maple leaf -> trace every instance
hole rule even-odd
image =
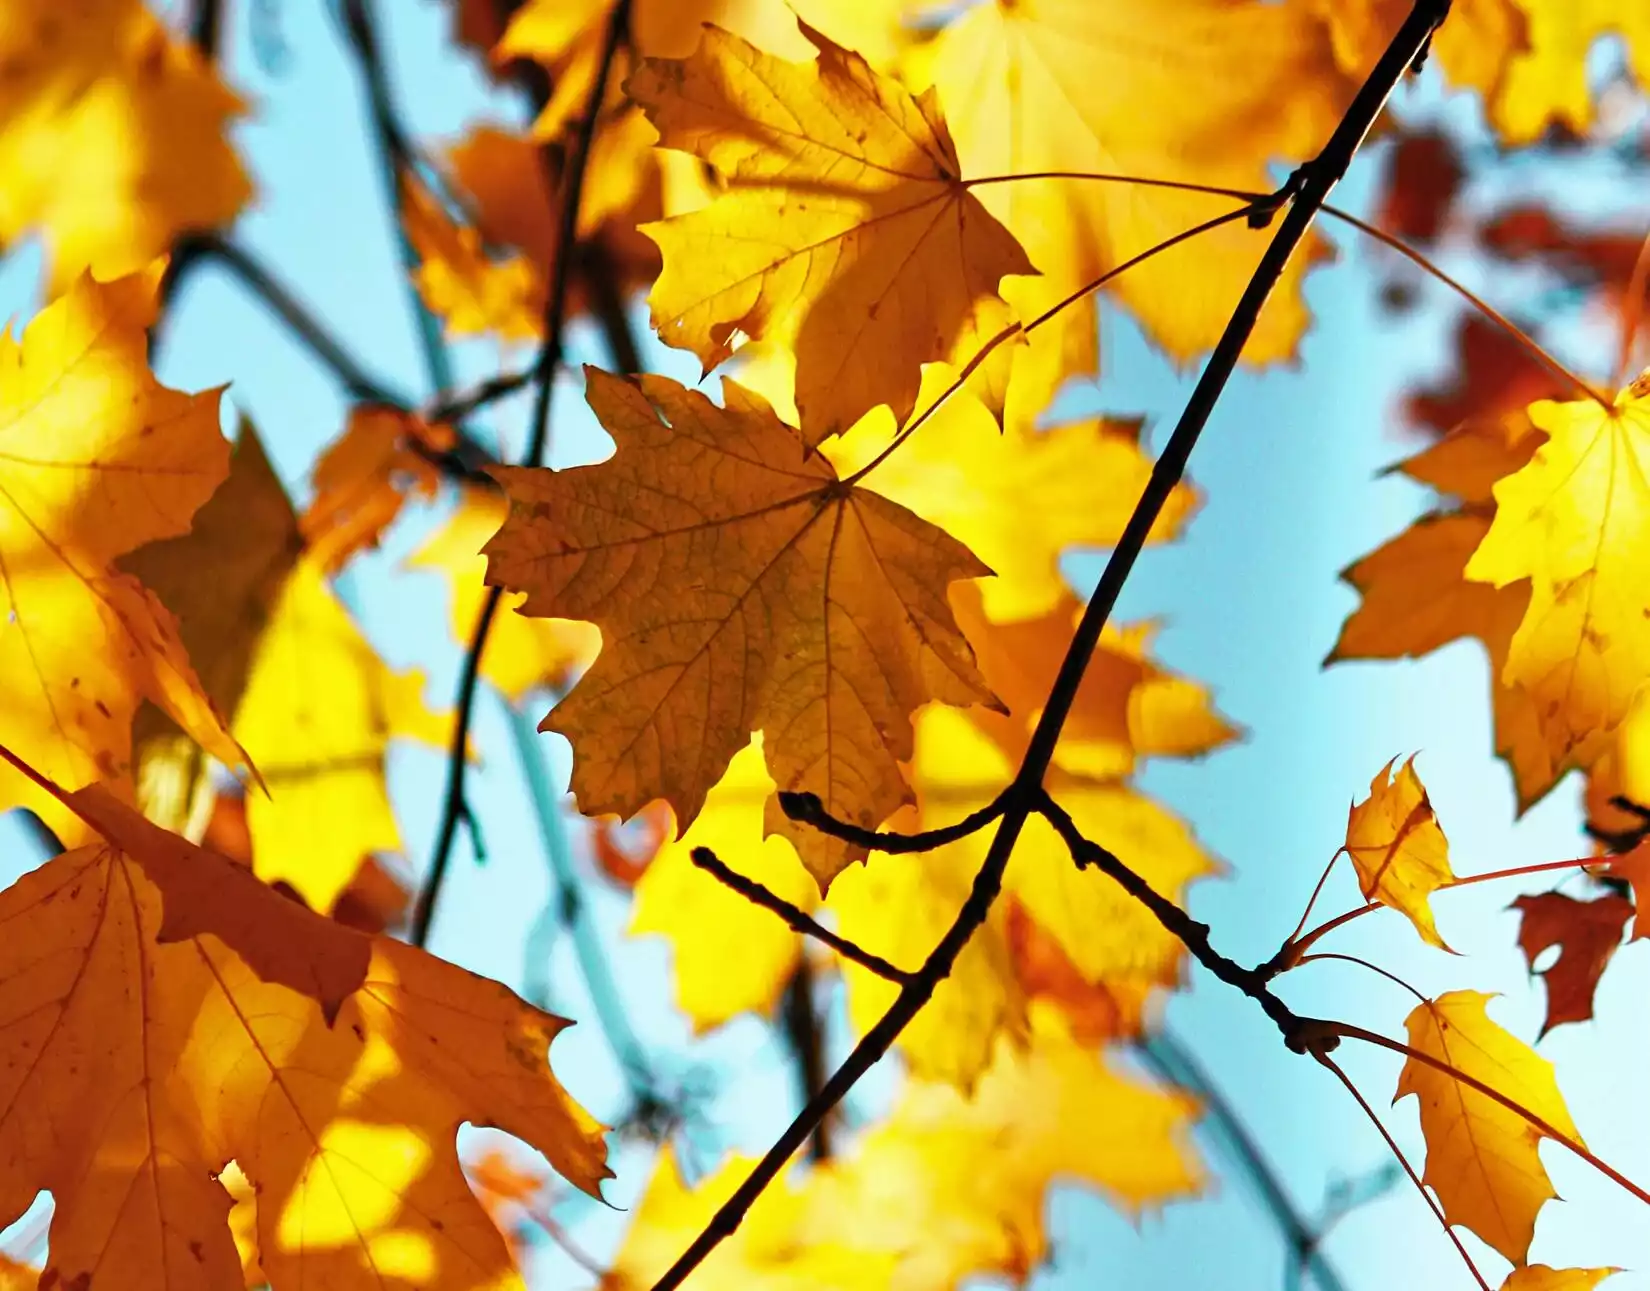
[[[1325,32],[1301,6],[1225,0],[1101,5],[1082,0],[999,0],[968,7],[907,70],[920,85],[931,79],[943,102],[965,174],[987,176],[1076,171],[1192,182],[1257,192],[1272,189],[1271,163],[1312,156],[1333,130],[1353,86],[1336,68]],[[1048,179],[981,186],[978,197],[1019,239],[1043,278],[1007,284],[1004,293],[1022,317],[1031,317],[1134,255],[1235,206],[1233,199],[1122,184]],[[1269,236],[1236,221],[1130,269],[1110,288],[1172,357],[1183,360],[1213,344]],[[1088,301],[1031,342],[1035,365],[1017,358],[1016,374],[1038,372],[1024,412],[1036,416],[1059,379],[1091,373],[1096,369],[1095,305]],[[1319,243],[1292,259],[1244,354],[1255,363],[1291,355],[1308,319],[1299,291],[1306,267],[1323,253]]]
[[[251,193],[247,177],[224,136],[225,126],[245,109],[189,42],[176,40],[140,0],[87,0],[68,18],[55,0],[22,0],[10,7],[0,37],[0,65],[8,69],[0,91],[0,241],[10,242],[32,229],[42,230],[49,250],[50,295],[59,295],[88,267],[104,278],[137,270],[168,249],[180,232],[230,223]]]
[[[799,907],[808,910],[817,901],[817,889],[800,866],[793,846],[779,835],[762,836],[764,805],[775,787],[765,768],[760,735],[732,759],[725,775],[710,792],[700,813],[679,839],[665,843],[637,881],[630,934],[662,934],[672,945],[675,1001],[699,1033],[719,1025],[746,1011],[770,1016],[802,954],[798,935],[778,918],[725,887],[692,863],[692,849],[707,846],[733,868]]]
[[[867,477],[866,486],[946,530],[979,556],[997,575],[978,584],[987,616],[998,623],[1040,616],[1071,596],[1058,568],[1062,554],[1073,547],[1106,548],[1117,543],[1153,466],[1140,441],[1141,420],[1095,419],[1063,423],[1032,431],[1002,431],[977,399],[956,397]],[[867,465],[892,442],[897,427],[886,409],[877,409],[857,422],[845,435],[821,448],[842,476]],[[1171,493],[1147,538],[1156,544],[1176,537],[1200,504],[1196,489],[1182,481]],[[948,384],[942,367],[924,374],[920,402],[926,408]],[[1034,509],[1024,507],[1027,498],[1038,500]]]
[[[1499,1291],[1590,1291],[1605,1279],[1620,1271],[1615,1268],[1580,1268],[1554,1269],[1546,1265],[1532,1264],[1510,1270]]]
[[[267,881],[284,880],[315,910],[330,910],[370,852],[397,852],[402,844],[384,781],[386,749],[393,738],[414,738],[434,747],[447,746],[451,723],[424,706],[422,673],[392,671],[376,653],[331,592],[313,555],[304,557],[287,579],[258,648],[233,727],[263,771],[269,792],[250,795],[246,808],[256,873]]]
[[[440,201],[416,182],[405,186],[401,219],[421,261],[414,276],[424,302],[454,337],[492,333],[505,342],[529,340],[540,335],[548,281],[558,257],[560,149],[549,150],[525,135],[483,125],[448,147],[443,173],[465,212],[466,222],[456,223]],[[697,186],[677,181],[673,200],[668,202],[665,169],[647,162],[656,134],[638,112],[621,112],[597,131],[585,169],[578,222],[579,252],[570,266],[570,313],[586,312],[594,305],[608,306],[652,282],[660,267],[657,247],[635,229],[638,222],[658,218],[677,202],[691,204]]]
[[[1501,104],[1509,61],[1530,47],[1530,22],[1526,12],[1533,0],[1454,0],[1447,18],[1431,37],[1431,53],[1451,85],[1476,90],[1492,103]],[[1362,77],[1372,67],[1409,11],[1404,0],[1310,0],[1330,29],[1338,60],[1351,71]]]
[[[1393,777],[1394,758],[1372,779],[1369,798],[1350,807],[1344,849],[1355,868],[1365,900],[1378,901],[1405,914],[1425,941],[1442,949],[1448,949],[1436,929],[1428,901],[1431,892],[1453,881],[1445,837],[1410,757]]]
[[[1531,589],[1528,609],[1510,644],[1502,679],[1530,695],[1555,767],[1587,764],[1604,748],[1606,733],[1623,718],[1643,676],[1650,674],[1650,598],[1640,574],[1650,558],[1650,489],[1644,469],[1650,460],[1650,375],[1625,388],[1607,409],[1592,402],[1539,402],[1530,406],[1530,420],[1548,436],[1527,464],[1495,485],[1496,515],[1487,534],[1465,568],[1465,578],[1503,588],[1527,577]]]
[[[665,266],[650,295],[653,322],[665,342],[693,350],[708,370],[731,355],[735,333],[781,340],[797,353],[796,399],[805,444],[811,447],[885,403],[902,423],[913,409],[924,362],[965,363],[1011,319],[997,291],[1002,277],[1035,272],[1018,244],[969,190],[933,94],[917,98],[871,69],[862,57],[803,25],[819,56],[813,64],[781,60],[718,28],[708,27],[690,59],[645,59],[625,87],[661,133],[661,146],[694,153],[727,177],[730,190],[707,208],[643,227],[659,245]]]
[[[432,451],[449,450],[456,441],[450,427],[429,424],[415,414],[390,406],[363,403],[351,410],[345,431],[320,454],[312,473],[314,496],[299,525],[306,541],[324,568],[332,573],[362,549],[375,548],[409,497],[434,498],[442,481],[440,471],[416,446]]]
[[[1546,988],[1547,1006],[1542,1035],[1561,1023],[1589,1020],[1593,1015],[1594,993],[1604,971],[1621,942],[1624,924],[1635,915],[1632,902],[1612,893],[1584,902],[1555,891],[1518,897],[1511,905],[1522,914],[1518,943],[1533,974],[1536,958],[1555,945],[1561,949],[1558,959],[1540,973]]]
[[[495,469],[511,501],[510,516],[485,549],[488,583],[528,593],[521,613],[594,620],[604,633],[602,656],[540,726],[567,735],[574,747],[573,789],[583,813],[631,816],[655,796],[668,800],[684,824],[695,820],[710,788],[756,729],[766,731],[768,765],[781,790],[815,792],[828,810],[868,827],[876,827],[911,796],[898,770],[912,750],[911,711],[931,699],[962,704],[990,698],[943,596],[949,582],[989,572],[956,540],[866,488],[846,485],[818,458],[803,459],[795,434],[757,397],[725,381],[724,408],[664,377],[644,376],[632,382],[587,368],[587,399],[619,446],[611,462],[560,472],[530,468]],[[798,848],[822,889],[862,851],[799,829]]]
[[[1465,176],[1464,164],[1454,141],[1442,131],[1428,130],[1401,134],[1388,157],[1386,181],[1374,223],[1408,242],[1433,242],[1441,235],[1448,223]],[[1333,6],[1331,17],[1347,13],[1352,6]],[[1472,314],[1464,322],[1483,323],[1481,316]],[[1493,334],[1505,338],[1505,334],[1498,330]]]
[[[514,612],[525,597],[506,593],[493,620],[480,665],[481,673],[512,702],[520,702],[531,688],[542,685],[563,692],[595,659],[602,643],[599,631],[590,624],[576,620],[532,618]],[[450,582],[452,634],[456,642],[468,647],[488,593],[483,580],[487,563],[481,552],[483,545],[500,527],[509,509],[505,500],[493,490],[466,488],[449,520],[406,561],[409,568],[439,572]]]
[[[1561,774],[1532,695],[1506,677],[1506,660],[1529,603],[1529,587],[1523,581],[1499,588],[1466,580],[1463,571],[1488,532],[1494,515],[1493,485],[1528,462],[1543,437],[1525,415],[1475,416],[1398,466],[1399,471],[1461,501],[1459,508],[1423,515],[1401,534],[1343,571],[1341,577],[1362,595],[1362,603],[1347,619],[1325,665],[1358,659],[1386,659],[1420,656],[1463,637],[1477,638],[1488,655],[1497,749],[1512,770],[1520,807],[1527,807],[1548,791]]]
[[[396,943],[377,940],[364,980],[328,1027],[316,1003],[258,978],[211,934],[163,944],[156,889],[126,854],[104,845],[63,855],[0,894],[1,917],[31,934],[9,938],[4,950],[8,1024],[0,1039],[10,1058],[0,1130],[12,1168],[0,1186],[0,1213],[15,1218],[45,1185],[56,1198],[46,1279],[56,1286],[116,1278],[124,1287],[235,1286],[242,1267],[228,1228],[229,1196],[212,1178],[233,1157],[257,1191],[259,1248],[264,1269],[277,1286],[396,1271],[429,1286],[470,1286],[478,1268],[509,1268],[497,1235],[464,1183],[452,1141],[462,1119],[491,1121],[536,1144],[571,1180],[592,1191],[603,1176],[599,1131],[543,1065],[549,1041],[565,1023],[532,1009],[502,988]],[[265,906],[317,924],[326,922],[247,879]]]
[[[1073,1040],[1053,1010],[1038,1009],[1029,1049],[1004,1041],[971,1098],[944,1084],[912,1081],[889,1114],[851,1146],[845,1156],[815,1168],[798,1184],[773,1186],[759,1198],[734,1236],[709,1257],[695,1276],[710,1291],[753,1285],[805,1288],[853,1285],[899,1291],[952,1288],[974,1274],[1024,1281],[1048,1249],[1043,1217],[1048,1190],[1055,1181],[1088,1184],[1126,1213],[1197,1191],[1202,1173],[1185,1137],[1195,1106],[1188,1096],[1121,1077],[1085,1045]],[[663,1154],[608,1277],[612,1291],[637,1291],[650,1285],[748,1172],[752,1161],[735,1156],[691,1191],[684,1186],[672,1153]]]
[[[33,765],[70,787],[127,773],[133,715],[145,697],[162,706],[192,738],[232,768],[246,761],[189,662],[176,622],[154,594],[113,562],[147,541],[181,533],[227,472],[228,448],[218,429],[218,390],[192,396],[158,385],[147,367],[145,329],[155,318],[154,278],[136,275],[103,284],[85,276],[32,320],[20,341],[0,336],[0,635],[0,671],[8,688],[0,738]],[[10,805],[28,790],[8,772],[0,803]]]
[[[1650,842],[1641,842],[1628,853],[1610,858],[1610,873],[1630,884],[1633,892],[1636,912],[1631,937],[1635,940],[1650,936]]]
[[[1103,780],[1133,773],[1140,758],[1155,756],[1198,757],[1238,737],[1241,732],[1213,708],[1206,687],[1167,670],[1148,656],[1156,625],[1149,622],[1106,626],[1077,690],[1053,758],[1055,767]],[[1023,737],[1038,717],[1070,644],[1083,604],[1068,590],[1060,594],[1044,615],[1012,622],[992,622],[987,618],[983,594],[990,581],[959,583],[951,589],[951,604],[988,685],[1008,709],[1010,722],[976,713],[976,722],[1004,728],[1003,741],[1011,744]]]
[[[1516,0],[1527,20],[1527,48],[1510,50],[1504,72],[1489,105],[1489,118],[1506,144],[1531,143],[1553,122],[1584,135],[1594,121],[1593,97],[1587,73],[1588,53],[1601,37],[1614,34],[1624,40],[1631,71],[1641,85],[1650,84],[1650,17],[1640,6],[1622,6],[1613,0]]]
[[[1394,1102],[1413,1093],[1419,1100],[1421,1128],[1428,1147],[1424,1181],[1436,1192],[1447,1222],[1465,1226],[1516,1265],[1525,1261],[1538,1212],[1545,1201],[1556,1195],[1537,1151],[1542,1134],[1516,1113],[1450,1075],[1410,1057],[1402,1067]],[[1551,1064],[1488,1018],[1485,1007],[1490,995],[1458,989],[1415,1007],[1406,1020],[1409,1046],[1483,1082],[1576,1142],[1581,1141],[1558,1089]]]
[[[401,216],[402,227],[419,262],[412,276],[425,308],[442,320],[448,336],[456,338],[493,334],[505,342],[527,341],[538,335],[543,308],[543,285],[529,261],[519,256],[496,258],[489,254],[475,228],[455,222],[437,200],[419,184],[405,184]]]

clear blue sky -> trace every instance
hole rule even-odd
[[[1462,873],[1577,853],[1577,786],[1568,783],[1515,826],[1508,775],[1492,757],[1485,660],[1474,645],[1456,645],[1418,664],[1318,668],[1353,600],[1335,574],[1426,506],[1423,490],[1375,474],[1402,452],[1394,409],[1400,387],[1448,364],[1451,305],[1429,292],[1427,309],[1395,324],[1376,312],[1369,251],[1335,234],[1344,254],[1308,287],[1317,320],[1297,368],[1237,377],[1211,422],[1192,469],[1209,500],[1180,545],[1149,552],[1124,596],[1125,617],[1166,616],[1160,651],[1167,662],[1212,685],[1224,712],[1250,729],[1248,741],[1197,764],[1153,766],[1144,783],[1185,815],[1233,873],[1197,887],[1192,906],[1234,958],[1254,962],[1275,948],[1344,832],[1346,806],[1390,756],[1415,750]],[[415,397],[428,393],[382,197],[366,146],[359,83],[326,0],[262,6],[282,50],[276,67],[261,65],[243,20],[230,29],[229,67],[255,107],[237,136],[260,194],[235,235],[273,266],[374,372]],[[1283,1048],[1255,1008],[1200,974],[1167,1019],[1222,1084],[1308,1214],[1333,1180],[1382,1167],[1385,1149],[1338,1085]],[[1100,1286],[1268,1291],[1282,1285],[1283,1247],[1265,1214],[1218,1156],[1212,1196],[1129,1222],[1080,1189],[1057,1192],[1049,1205],[1054,1258],[1036,1285],[1054,1291]],[[252,415],[282,476],[300,499],[315,451],[339,431],[347,408],[333,379],[227,279],[210,269],[192,279],[170,326],[160,375],[184,389],[231,382],[229,405]],[[489,762],[472,781],[491,856],[478,868],[461,847],[431,948],[519,988],[526,936],[550,888],[499,704],[487,698],[476,731]],[[789,1120],[793,1083],[781,1045],[756,1022],[741,1022],[695,1046],[667,1004],[662,947],[622,937],[623,908],[610,897],[599,906],[637,1031],[664,1052],[666,1071],[708,1068],[723,1082],[708,1111],[728,1142],[758,1150]],[[1631,945],[1615,961],[1600,994],[1596,1026],[1563,1028],[1546,1042],[1587,1142],[1631,1175],[1650,1178],[1650,1106],[1640,1093],[1650,1053],[1642,1003],[1650,989],[1650,950]],[[1438,922],[1463,959],[1425,951],[1397,917],[1375,916],[1350,929],[1341,949],[1371,954],[1428,992],[1463,986],[1505,992],[1494,1014],[1521,1037],[1534,1037],[1542,1008],[1514,947],[1513,888],[1441,898]],[[447,7],[433,2],[380,2],[401,109],[421,140],[447,139],[479,119],[511,120],[513,112],[446,43]],[[428,668],[434,703],[450,697],[458,664],[439,583],[395,568],[429,526],[409,522],[351,576],[348,591],[370,637],[392,663]],[[1405,1186],[1346,1218],[1326,1245],[1349,1287],[1461,1288],[1468,1280],[1417,1196]],[[1650,1267],[1650,1227],[1637,1207],[1563,1153],[1543,1153],[1567,1204],[1548,1207],[1537,1231],[1538,1258]],[[1153,354],[1115,313],[1105,323],[1104,385],[1066,406],[1145,414],[1161,429],[1172,422],[1191,382]],[[1322,965],[1286,982],[1293,1004],[1398,1034],[1408,997],[1355,969]],[[391,785],[414,863],[428,856],[443,766],[433,752],[398,750]],[[594,1024],[558,1043],[558,1071],[597,1115],[617,1111],[619,1076]],[[570,385],[557,401],[555,459],[562,464],[602,455],[601,437]],[[0,314],[27,316],[39,261],[25,248],[0,267]],[[1351,1053],[1345,1063],[1378,1109],[1386,1110],[1397,1069],[1387,1056]],[[563,937],[550,960],[556,1008],[580,1019],[590,1015]],[[585,1205],[566,1214],[588,1247],[610,1250],[624,1216]],[[625,1206],[646,1181],[645,1156],[622,1156],[610,1199]],[[494,372],[498,354],[483,344],[457,350],[461,376]],[[1420,1147],[1412,1100],[1387,1118],[1406,1147]],[[561,1286],[579,1274],[548,1253],[532,1285]],[[5,878],[34,863],[28,842],[8,845]],[[1367,196],[1373,166],[1360,162],[1344,197]],[[1343,908],[1356,894],[1344,876],[1329,890],[1327,910]],[[659,350],[657,366],[691,380],[692,362]],[[1078,557],[1069,572],[1084,591],[1098,562]],[[550,739],[555,772],[565,784],[566,748]],[[518,431],[525,411],[515,404],[499,420]],[[601,358],[581,332],[579,358]],[[1613,1285],[1650,1286],[1641,1273]]]

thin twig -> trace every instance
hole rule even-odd
[[[963,907],[924,963],[814,1098],[802,1109],[689,1246],[655,1284],[654,1291],[673,1291],[741,1222],[744,1215],[816,1127],[887,1050],[926,1003],[991,909],[1019,835],[1042,795],[1042,781],[1088,665],[1128,577],[1241,355],[1265,304],[1317,212],[1343,174],[1391,92],[1449,10],[1448,0],[1418,0],[1352,101],[1327,144],[1301,178],[1271,240],[1226,325],[1084,611],[1028,745],[1006,807]]]
[[[999,794],[992,802],[952,824],[911,834],[868,829],[832,816],[824,807],[821,799],[815,793],[781,791],[777,796],[782,810],[789,819],[808,825],[824,834],[870,850],[893,854],[906,854],[926,852],[972,834],[1002,814],[1006,807],[1006,795]]]
[[[858,964],[880,977],[897,984],[903,984],[911,980],[912,974],[880,956],[861,947],[820,924],[805,912],[758,882],[730,868],[708,847],[694,847],[690,855],[694,864],[749,901],[775,914],[796,932],[812,938],[829,947],[844,958]]]
[[[654,1099],[657,1083],[647,1060],[645,1048],[635,1034],[608,960],[599,929],[594,924],[574,862],[557,796],[552,787],[541,744],[531,719],[506,699],[506,719],[516,751],[555,888],[550,898],[572,940],[575,959],[591,1000],[596,1019],[629,1084],[634,1103],[640,1106]]]
[[[1341,1067],[1325,1054],[1314,1055],[1318,1061],[1335,1075],[1352,1096],[1376,1129],[1418,1192],[1425,1201],[1482,1291],[1490,1291],[1488,1284],[1476,1266],[1438,1204],[1379,1117]]]
[[[1134,1048],[1159,1075],[1188,1090],[1202,1102],[1213,1125],[1218,1128],[1238,1165],[1242,1168],[1282,1232],[1293,1254],[1306,1264],[1322,1291],[1346,1291],[1338,1273],[1320,1248],[1322,1237],[1296,1208],[1280,1176],[1237,1111],[1193,1053],[1166,1029],[1141,1039]]]
[[[439,392],[421,408],[421,416],[430,423],[449,422],[464,418],[518,391],[535,379],[536,368],[527,368],[515,372],[496,375],[468,387],[455,390]]]
[[[339,0],[339,15],[365,83],[373,139],[377,146],[389,221],[402,269],[402,287],[417,329],[431,390],[449,389],[455,381],[439,321],[425,306],[414,277],[421,263],[404,225],[405,190],[416,167],[416,153],[400,122],[369,7],[370,0]]]
[[[1295,1014],[1267,985],[1268,979],[1260,969],[1248,969],[1215,950],[1209,940],[1209,926],[1194,919],[1173,902],[1162,896],[1141,876],[1110,851],[1084,836],[1070,815],[1048,794],[1042,793],[1037,808],[1065,842],[1079,868],[1095,867],[1119,884],[1132,897],[1143,905],[1210,972],[1256,1001],[1281,1032],[1289,1048],[1298,1053],[1306,1053],[1316,1024]]]
[[[599,63],[578,129],[563,188],[554,268],[544,316],[544,338],[535,367],[537,387],[529,441],[522,460],[526,466],[541,465],[548,442],[554,378],[562,357],[567,307],[577,239],[578,210],[601,105],[620,43],[628,26],[629,0],[617,0],[608,18]],[[456,718],[448,759],[448,775],[442,814],[428,874],[416,905],[412,931],[413,943],[421,946],[426,943],[434,910],[450,861],[465,793],[467,739],[479,683],[480,665],[503,592],[494,585],[488,589],[463,664],[455,706]]]

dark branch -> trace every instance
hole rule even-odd
[[[795,931],[819,941],[847,959],[890,981],[901,984],[911,981],[912,974],[821,925],[805,912],[759,883],[731,869],[707,847],[695,847],[690,854],[694,864],[714,877],[724,885],[753,903],[776,914]]]
[[[1174,903],[1155,891],[1146,880],[1107,849],[1085,837],[1072,818],[1051,796],[1043,793],[1037,809],[1059,833],[1079,868],[1096,868],[1119,884],[1128,894],[1147,908],[1163,927],[1185,945],[1188,951],[1210,972],[1256,1001],[1278,1027],[1291,1051],[1308,1053],[1309,1041],[1319,1038],[1314,1023],[1295,1014],[1270,990],[1264,970],[1245,968],[1212,948],[1208,925],[1196,920]]]
[[[789,819],[808,825],[827,835],[871,850],[899,854],[927,852],[970,835],[1003,814],[1008,804],[1008,794],[1000,795],[986,806],[950,825],[911,834],[866,829],[835,817],[826,811],[820,798],[815,793],[780,791],[778,797],[781,809]]]
[[[498,375],[462,389],[440,392],[423,406],[421,414],[430,423],[450,422],[464,418],[518,391],[533,381],[537,373],[530,368],[516,372]]]
[[[679,1258],[656,1283],[653,1291],[674,1291],[726,1236],[735,1231],[750,1207],[829,1112],[883,1055],[925,1004],[991,909],[1019,834],[1042,796],[1042,781],[1088,665],[1122,589],[1166,501],[1184,473],[1186,464],[1274,287],[1328,195],[1343,174],[1398,80],[1448,10],[1448,0],[1418,0],[1352,101],[1328,143],[1309,167],[1218,341],[1086,607],[1033,734],[988,851],[968,897],[952,925],[882,1017],[864,1036],[816,1097],[807,1104]]]
[[[786,985],[780,1011],[782,1026],[796,1062],[801,1101],[805,1103],[817,1095],[826,1078],[823,1030],[813,1000],[814,977],[807,958],[802,956]],[[810,1157],[816,1162],[829,1160],[833,1155],[832,1120],[828,1117],[817,1126],[809,1143]]]
[[[544,340],[533,369],[537,385],[530,437],[522,462],[527,466],[541,465],[548,444],[554,375],[561,363],[570,284],[576,255],[578,210],[601,105],[622,38],[628,27],[629,0],[617,0],[607,22],[599,64],[576,136],[562,192],[556,255],[544,317]],[[466,747],[479,683],[480,665],[502,595],[500,587],[489,587],[464,661],[455,708],[457,713],[448,759],[448,775],[444,804],[428,875],[416,905],[412,929],[412,943],[422,946],[427,942],[434,908],[447,872],[460,818],[465,807]],[[547,174],[554,168],[545,160]]]

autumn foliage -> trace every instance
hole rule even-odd
[[[1637,1208],[1650,1191],[1584,1137],[1612,1108],[1567,1103],[1549,1034],[1594,1026],[1601,981],[1650,929],[1650,378],[1650,236],[1502,183],[1521,166],[1604,156],[1645,176],[1650,7],[1620,0],[1006,0],[445,0],[451,49],[521,124],[478,123],[456,140],[412,135],[386,48],[390,4],[332,4],[389,196],[399,274],[379,289],[418,325],[428,398],[382,384],[241,235],[249,202],[284,203],[240,160],[234,42],[272,40],[258,3],[8,0],[0,6],[0,241],[39,256],[38,295],[0,340],[0,801],[41,843],[0,904],[0,1287],[174,1291],[519,1288],[544,1251],[603,1291],[847,1287],[952,1291],[981,1276],[1025,1283],[1057,1252],[1045,1209],[1056,1184],[1092,1189],[1130,1217],[1198,1202],[1231,1168],[1270,1180],[1265,1153],[1165,1019],[1195,974],[1340,1092],[1349,1136],[1376,1126],[1459,1285],[1578,1291],[1613,1275],[1639,1235],[1560,1268],[1541,1263],[1558,1159],[1598,1174]],[[1313,272],[1350,244],[1365,252],[1390,326],[1417,326],[1435,297],[1461,306],[1447,353],[1397,401],[1406,441],[1393,468],[1432,500],[1343,571],[1349,610],[1325,666],[1416,658],[1468,639],[1482,655],[1493,742],[1478,772],[1522,812],[1581,782],[1574,847],[1521,866],[1451,852],[1458,815],[1408,750],[1363,771],[1345,822],[1258,964],[1228,957],[1238,930],[1193,919],[1194,885],[1268,860],[1216,857],[1188,819],[1141,783],[1148,763],[1192,763],[1246,736],[1205,687],[1158,656],[1159,622],[1115,612],[1144,547],[1197,541],[1196,444],[1235,371],[1277,369],[1266,398],[1284,400],[1314,315]],[[297,481],[228,387],[186,392],[158,377],[188,283],[214,265],[264,306],[342,388],[349,410]],[[439,916],[493,835],[474,777],[512,757],[555,884],[517,992],[428,950]],[[795,1062],[802,1092],[756,1152],[706,1152],[692,1080],[663,1080],[625,1002],[678,1011],[698,1039],[755,1014]],[[1544,1022],[1520,1036],[1438,926],[1446,901],[1508,907]],[[1145,419],[1096,413],[1104,324],[1197,374],[1185,403]],[[382,577],[440,602],[452,639],[376,642],[358,584]],[[1349,962],[1412,997],[1365,1027],[1290,976],[1321,960]],[[1263,1186],[1290,1265],[1335,1291],[1324,1235],[1357,1198],[1312,1225]],[[413,830],[389,758],[414,745],[444,759],[428,822]],[[556,1038],[576,1019],[612,1051],[612,1088],[586,1095]],[[624,952],[591,898],[627,907],[626,935],[668,951],[666,974],[614,980]],[[1548,293],[1505,309],[1452,272],[1465,255]],[[594,1246],[569,1218],[617,1174],[633,1204]],[[1423,993],[1371,947],[1403,944],[1448,984]],[[1471,106],[1477,133],[1407,115],[1425,95]],[[577,415],[612,444],[550,467]],[[1569,312],[1588,345],[1548,347],[1542,325]],[[428,675],[456,648],[455,695],[434,699]],[[1356,211],[1333,204],[1348,172],[1374,196]],[[482,717],[493,697],[509,716],[513,750]],[[1418,1119],[1421,1160],[1385,1124]],[[1391,1059],[1379,1089],[1349,1052]],[[548,992],[551,954],[578,989]]]

